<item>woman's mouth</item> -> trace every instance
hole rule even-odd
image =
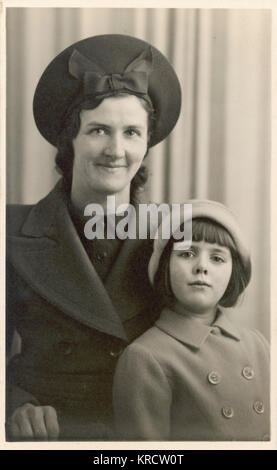
[[[110,171],[114,171],[124,168],[126,168],[126,165],[110,164],[97,164],[97,166],[105,170]]]
[[[98,164],[98,166],[101,166],[111,168],[119,168],[127,166],[125,165],[124,165],[120,164],[122,165],[116,164]]]

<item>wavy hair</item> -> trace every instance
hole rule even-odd
[[[74,157],[74,152],[72,142],[79,132],[81,122],[80,117],[80,111],[94,109],[106,98],[102,96],[101,100],[93,98],[81,102],[70,109],[65,118],[62,130],[59,135],[57,145],[57,152],[55,160],[56,166],[56,170],[63,176],[64,186],[67,192],[70,192],[72,183],[72,177]],[[143,190],[143,188],[148,178],[148,171],[146,166],[142,164],[131,182],[130,193],[130,202],[134,204],[138,202],[138,193]],[[155,112],[150,102],[140,97],[138,97],[148,115],[148,144],[146,153],[144,157],[145,159],[149,150],[149,143],[155,120]],[[121,92],[117,92],[107,96],[126,96],[126,94]]]

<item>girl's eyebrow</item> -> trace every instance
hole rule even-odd
[[[227,247],[223,247],[221,248],[211,248],[210,251],[216,253],[222,253],[227,254],[229,253],[229,249]]]
[[[210,248],[209,246],[209,251],[215,253],[221,253],[228,254],[229,253],[229,249],[228,248],[224,246],[220,247],[215,247],[211,246]],[[196,243],[192,241],[190,248],[183,250],[187,250],[193,248],[197,250],[199,250],[199,248],[197,244],[194,244]],[[209,244],[212,245],[214,244]]]

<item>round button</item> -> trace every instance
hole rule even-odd
[[[62,341],[57,344],[57,346],[58,352],[66,356],[71,354],[72,352],[72,346],[69,342],[63,341]]]
[[[257,401],[254,402],[253,407],[256,413],[261,414],[263,414],[265,410],[264,407],[264,405],[262,401],[257,400]]]
[[[249,380],[253,379],[254,375],[254,371],[251,366],[245,366],[242,370],[242,374],[245,379]]]
[[[220,335],[220,329],[218,327],[214,327],[211,329],[211,333],[215,335]]]
[[[233,408],[229,406],[226,406],[222,408],[222,413],[225,418],[229,419],[233,417],[234,416],[234,412]]]
[[[17,356],[13,356],[11,359],[13,363],[18,363],[20,358],[19,355],[15,355]]]
[[[208,375],[208,380],[211,384],[216,385],[220,383],[221,381],[221,375],[216,371],[211,371]]]
[[[107,252],[103,251],[105,252],[97,253],[95,256],[98,261],[101,261],[108,256]]]
[[[116,357],[120,355],[123,350],[122,348],[117,351],[115,350],[110,351],[110,355],[113,357]]]

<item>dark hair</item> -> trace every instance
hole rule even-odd
[[[55,160],[56,164],[56,168],[59,173],[63,175],[64,185],[65,189],[69,192],[71,190],[74,153],[72,141],[77,135],[79,131],[81,122],[80,117],[80,112],[83,110],[95,109],[106,97],[117,96],[126,96],[126,93],[120,92],[116,92],[111,95],[101,97],[101,100],[94,98],[88,99],[77,104],[70,108],[64,120],[63,128],[59,135],[57,143],[57,152]],[[148,178],[148,172],[145,165],[141,165],[139,169],[131,182],[130,198],[132,203],[137,203],[137,193],[141,191]],[[152,132],[155,120],[155,113],[150,101],[138,97],[141,103],[148,114],[148,142],[150,141],[150,137]],[[147,156],[149,149],[148,145],[144,158]]]
[[[219,305],[226,307],[231,307],[235,305],[239,297],[249,282],[249,277],[245,271],[244,267],[234,242],[228,231],[221,225],[211,219],[199,217],[192,220],[192,240],[196,242],[205,241],[208,243],[214,243],[229,248],[232,256],[232,271],[230,280],[223,296],[219,301]],[[169,306],[175,299],[170,282],[170,277],[169,264],[174,242],[176,241],[172,236],[168,242],[161,256],[158,268],[154,278],[154,290],[160,302],[160,307]],[[179,228],[183,229],[183,225]]]

